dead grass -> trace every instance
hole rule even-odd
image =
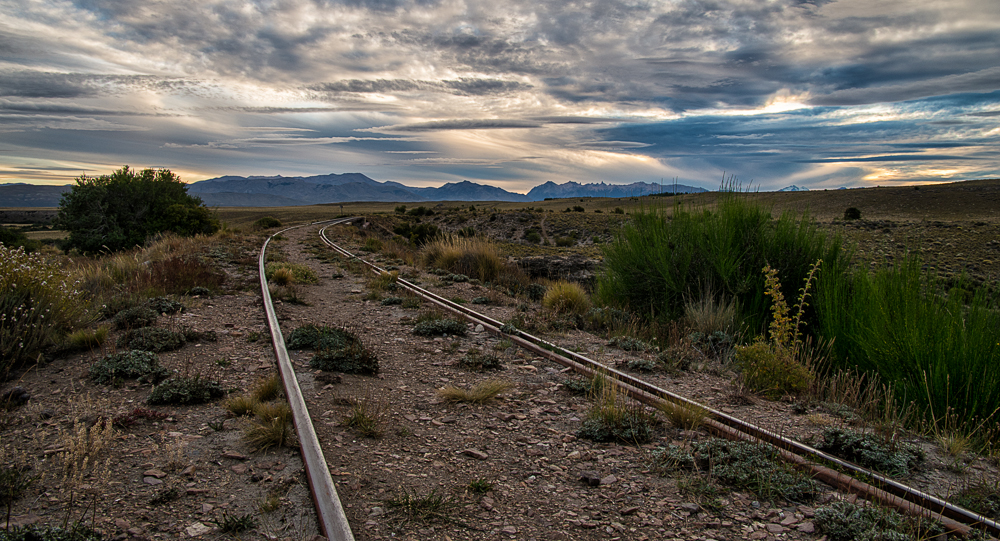
[[[443,388],[437,390],[437,394],[439,398],[446,402],[461,402],[478,404],[486,402],[513,388],[514,384],[508,380],[498,379],[491,379],[476,384],[470,389],[464,389],[453,385],[449,385]]]

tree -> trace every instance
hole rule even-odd
[[[75,248],[84,253],[94,253],[106,250],[117,251],[143,245],[149,236],[162,232],[171,231],[184,236],[213,233],[219,229],[219,223],[199,198],[187,194],[187,187],[177,175],[166,169],[136,171],[124,166],[111,174],[94,177],[80,176],[70,192],[65,193],[61,199],[56,224],[70,234],[64,248]]]

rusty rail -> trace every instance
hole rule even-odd
[[[398,284],[438,306],[476,324],[480,324],[490,333],[510,340],[517,345],[538,355],[588,376],[600,374],[610,379],[632,398],[656,408],[665,402],[705,411],[708,418],[705,424],[711,432],[728,439],[768,443],[777,448],[782,458],[799,468],[809,471],[814,477],[830,485],[888,506],[911,516],[927,517],[938,520],[951,532],[966,537],[974,527],[995,536],[1000,536],[1000,526],[995,521],[867,469],[771,431],[757,426],[656,386],[523,331],[504,332],[506,326],[501,322],[446,299],[400,278]],[[372,263],[361,259],[329,240],[323,227],[319,233],[323,242],[345,257],[355,259],[363,263],[374,273],[386,272]],[[833,469],[826,464],[853,474],[849,475]],[[859,478],[870,479],[864,483]]]
[[[273,348],[287,399],[291,409],[294,423],[318,520],[322,532],[330,541],[353,541],[354,537],[342,506],[316,435],[314,428],[286,348],[269,291],[265,274],[265,253],[268,245],[275,236],[295,228],[321,224],[327,222],[316,222],[309,224],[286,228],[268,238],[262,246],[259,257],[258,266],[262,296],[268,326],[271,334]],[[333,223],[342,223],[352,221],[357,218],[347,218],[333,221]]]

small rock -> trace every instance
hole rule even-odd
[[[239,474],[244,474],[246,473],[248,469],[247,465],[243,464],[239,464],[231,467],[231,469],[234,473]]]
[[[782,533],[787,529],[779,524],[770,523],[765,526],[768,532],[775,534]]]
[[[752,533],[748,536],[748,539],[753,540],[758,540],[767,539],[768,533],[763,530],[759,530]]]
[[[641,508],[638,506],[631,506],[621,510],[620,513],[623,515],[631,515],[638,511]]]
[[[146,484],[154,486],[158,485],[163,484],[163,481],[157,478],[153,477],[144,477],[143,480]]]
[[[513,535],[517,534],[517,529],[515,526],[511,525],[510,526],[506,526],[502,528],[501,532],[506,534]]]
[[[808,521],[800,524],[795,528],[800,532],[810,534],[815,532],[815,527],[814,522]]]
[[[700,512],[700,506],[694,503],[684,503],[679,506],[680,510],[686,511],[693,514]]]
[[[151,469],[144,472],[143,475],[149,477],[154,477],[158,479],[162,479],[168,475],[164,472],[157,469]]]
[[[234,451],[225,451],[221,456],[223,458],[227,458],[237,460],[246,460],[250,457]]]
[[[136,527],[132,527],[127,530],[128,534],[129,534],[134,537],[138,537],[142,535],[143,535],[144,531],[142,528]]]
[[[483,497],[480,501],[480,505],[484,510],[490,511],[494,509],[495,503],[493,499],[487,496],[488,497]]]
[[[612,484],[618,481],[617,477],[613,475],[609,475],[600,479],[600,484],[603,485],[607,485]]]
[[[463,453],[467,456],[480,460],[484,460],[488,458],[487,453],[486,453],[474,448],[464,449]]]
[[[210,532],[214,529],[200,522],[195,522],[189,526],[185,529],[186,533],[191,537],[196,537]]]
[[[114,520],[116,528],[122,531],[127,531],[130,527],[129,523],[123,519],[119,518]]]
[[[484,330],[484,326],[481,324],[477,324],[474,330],[475,333],[482,333]]]
[[[192,465],[182,470],[181,475],[187,476],[190,477],[194,477],[196,469],[194,465]]]
[[[384,509],[380,507],[373,507],[369,512],[369,516],[380,516],[384,514]]]

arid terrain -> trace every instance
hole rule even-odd
[[[797,503],[720,485],[701,470],[670,471],[656,458],[658,448],[710,441],[707,431],[676,428],[661,417],[648,444],[596,443],[577,435],[593,400],[570,390],[578,376],[469,325],[462,334],[423,338],[413,333],[414,323],[430,306],[382,304],[393,293],[375,291],[358,267],[331,254],[317,241],[317,225],[287,231],[271,248],[284,260],[309,266],[319,278],[318,283],[296,286],[296,298],[277,303],[283,335],[307,324],[346,328],[358,335],[380,360],[378,376],[343,375],[310,368],[311,350],[290,351],[334,480],[356,539],[822,539],[813,519],[818,508],[854,498],[827,487]],[[318,533],[301,461],[294,446],[257,450],[242,437],[249,420],[228,413],[222,400],[196,406],[146,406],[151,385],[127,379],[118,387],[95,384],[89,377],[90,364],[116,349],[116,330],[103,346],[90,352],[57,357],[17,373],[0,391],[20,386],[32,396],[25,405],[0,414],[0,450],[4,463],[28,465],[39,478],[11,507],[10,525],[83,523],[118,541],[230,537],[218,528],[232,517],[252,516],[254,527],[234,535],[242,539],[309,539]],[[1000,273],[1000,180],[959,185],[755,195],[778,210],[808,210],[818,223],[857,244],[857,262],[876,262],[914,251],[945,276],[965,273],[978,283],[995,284]],[[214,380],[235,396],[275,372],[257,281],[256,254],[266,235],[247,232],[239,241],[217,240],[205,250],[227,249],[225,289],[214,295],[176,297],[186,308],[176,315],[160,315],[157,326],[215,334],[159,356],[167,369]],[[538,303],[475,283],[448,281],[424,268],[360,250],[369,236],[390,237],[396,218],[391,205],[344,204],[318,207],[219,211],[232,227],[244,227],[263,215],[273,215],[288,224],[355,214],[367,215],[369,227],[339,226],[330,234],[338,243],[447,298],[466,303],[496,319],[528,321],[552,342],[617,368],[655,352],[632,352],[610,345],[608,336],[565,327]],[[452,232],[464,228],[508,242],[502,249],[512,258],[581,259],[582,280],[599,271],[600,245],[611,240],[631,209],[660,200],[549,200],[530,208],[513,204],[477,205],[442,203],[423,221]],[[817,400],[764,400],[736,388],[732,366],[704,355],[687,370],[638,374],[659,386],[801,441],[814,442],[827,427],[862,428],[850,410]],[[900,437],[924,451],[925,461],[903,481],[945,498],[977,482],[1000,483],[996,459],[972,454],[948,455],[931,439],[907,432]],[[449,385],[464,388],[498,377],[512,385],[498,397],[478,405],[443,401],[437,390]],[[371,405],[380,436],[367,438],[344,422],[358,403]],[[471,351],[496,356],[502,369],[483,373],[463,366]],[[67,465],[81,430],[90,435],[90,461],[73,469]],[[842,219],[848,206],[861,209],[861,220]],[[539,231],[539,243],[524,240],[529,230]],[[163,415],[136,415],[136,407]],[[579,204],[584,212],[564,211]]]

